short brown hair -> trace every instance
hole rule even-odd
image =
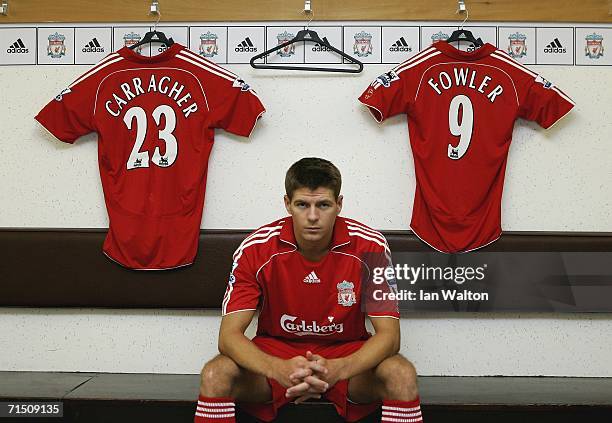
[[[334,164],[327,160],[319,158],[310,157],[308,158],[303,158],[292,165],[287,171],[285,181],[285,187],[287,196],[291,199],[294,192],[300,188],[306,188],[314,190],[320,187],[325,187],[332,190],[336,199],[339,197],[342,182],[340,172]]]

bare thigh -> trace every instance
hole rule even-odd
[[[363,404],[370,403],[382,400],[379,393],[384,389],[384,384],[375,374],[374,370],[368,370],[349,379],[348,388],[348,398],[353,402]]]
[[[358,403],[369,403],[383,400],[384,399],[400,399],[410,400],[417,396],[418,393],[416,385],[416,372],[413,365],[399,353],[382,361],[379,365],[372,369],[355,376],[349,379],[348,388],[348,396],[351,401]]]
[[[237,380],[234,389],[234,393],[233,397],[238,401],[243,402],[247,402],[264,403],[272,400],[272,391],[270,386],[267,381],[266,377],[256,374],[242,368],[241,376]]]
[[[252,372],[237,365],[231,358],[221,355],[217,355],[207,364],[217,371],[217,375],[222,378],[229,375],[233,381],[231,384],[231,397],[240,402],[254,402],[258,403],[267,402],[272,399],[272,393],[271,388],[267,381],[266,377]],[[215,384],[215,378],[213,374],[208,381]]]

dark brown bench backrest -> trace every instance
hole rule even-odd
[[[231,258],[234,251],[249,231],[229,230],[207,230],[200,233],[199,253],[194,264],[188,267],[169,271],[139,271],[127,270],[112,262],[102,254],[101,247],[106,231],[102,230],[34,230],[2,229],[0,233],[0,306],[64,307],[155,308],[220,308],[231,265]],[[568,233],[558,234],[534,233],[509,233],[481,251],[612,251],[612,235]],[[410,232],[385,232],[392,251],[432,251]]]

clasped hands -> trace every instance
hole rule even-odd
[[[285,361],[279,370],[280,374],[279,383],[288,388],[285,395],[289,398],[296,398],[294,403],[299,403],[311,398],[318,398],[337,382],[339,379],[340,368],[342,367],[342,359],[336,359],[328,360],[317,354],[307,351],[306,356],[297,356]]]

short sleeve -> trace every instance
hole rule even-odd
[[[361,95],[358,100],[367,107],[374,118],[379,122],[398,114],[407,113],[410,105],[410,95],[404,73],[400,78],[399,70],[394,69],[377,77],[366,89]]]
[[[93,78],[88,78],[86,73],[85,75],[63,90],[42,109],[34,118],[54,136],[63,142],[72,143],[78,138],[96,130],[94,122],[94,104],[97,87],[97,79]]]
[[[572,99],[553,84],[540,76],[540,74],[527,79],[519,91],[519,99],[520,103],[519,116],[525,119],[537,122],[542,128],[548,128],[570,112],[575,104]]]
[[[385,249],[380,251],[365,254],[365,259],[368,269],[367,276],[364,277],[365,288],[363,292],[365,296],[363,303],[365,314],[370,317],[385,317],[400,318],[399,310],[397,298],[397,285],[390,251],[385,240]]]
[[[256,310],[261,296],[261,289],[256,279],[256,272],[252,267],[248,256],[239,248],[234,255],[234,259],[222,305],[222,315],[224,315],[239,311],[250,310]]]
[[[232,77],[230,81],[224,80],[207,91],[210,113],[207,126],[210,128],[220,128],[237,135],[244,136],[249,136],[253,130],[258,120],[265,111],[265,109],[256,92],[243,80],[238,77]]]

